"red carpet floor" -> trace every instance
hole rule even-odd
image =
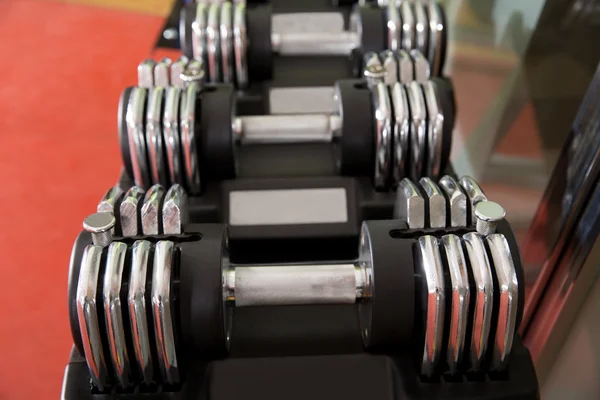
[[[37,0],[2,0],[0,4],[0,54],[4,55],[0,67],[0,181],[5,189],[0,192],[0,216],[2,223],[0,233],[0,399],[55,399],[59,397],[63,374],[72,342],[69,329],[67,311],[67,279],[70,251],[84,217],[94,210],[99,198],[117,179],[121,164],[117,140],[116,117],[118,99],[123,88],[136,82],[136,64],[149,54],[164,21],[160,16],[88,5]]]

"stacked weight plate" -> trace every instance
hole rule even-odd
[[[535,399],[538,395],[535,371],[517,333],[522,314],[524,281],[518,246],[502,207],[490,200],[472,177],[456,177],[448,161],[456,110],[451,79],[442,75],[448,29],[442,6],[425,0],[332,5],[317,1],[294,3],[274,0],[268,3],[209,1],[185,5],[180,22],[182,55],[176,59],[144,60],[138,66],[138,83],[124,90],[120,100],[118,128],[124,171],[117,184],[106,192],[87,218],[73,248],[69,276],[69,315],[74,347],[65,375],[63,399],[299,398],[440,399],[466,398]],[[300,89],[308,100],[292,106],[270,94]],[[321,32],[306,22],[313,18],[332,18],[329,32]],[[281,30],[281,20],[307,24],[301,32]],[[324,107],[311,105],[311,96],[327,92],[330,103]]]

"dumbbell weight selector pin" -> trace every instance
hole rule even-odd
[[[108,246],[111,242],[114,234],[115,218],[113,214],[106,212],[100,212],[89,215],[83,222],[83,228],[91,234],[94,245],[104,247]]]
[[[481,201],[475,204],[475,215],[477,219],[475,224],[477,232],[484,236],[487,236],[495,233],[498,222],[505,218],[506,214],[505,210],[500,204],[490,201]]]

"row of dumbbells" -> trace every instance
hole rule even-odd
[[[345,175],[372,176],[375,188],[380,191],[393,187],[404,177],[418,178],[422,176],[439,177],[447,162],[451,141],[454,108],[445,82],[434,79],[420,83],[413,81],[405,85],[396,82],[389,87],[381,80],[366,84],[355,81],[339,81],[335,87],[335,100],[339,107],[339,113],[249,116],[236,116],[233,87],[226,85],[205,87],[202,82],[203,70],[199,62],[193,61],[186,64],[180,59],[176,63],[143,61],[139,68],[139,86],[126,89],[120,99],[119,114],[119,134],[124,165],[137,186],[147,188],[152,184],[159,183],[165,186],[176,183],[182,184],[190,194],[200,194],[202,189],[201,176],[210,180],[230,179],[236,176],[235,150],[238,145],[311,142],[339,142],[339,171]],[[178,82],[172,81],[173,72],[183,71]],[[155,85],[168,82],[176,85],[164,87]]]
[[[410,51],[416,49],[428,60],[432,75],[436,76],[442,73],[447,41],[444,12],[441,6],[434,1],[405,1],[398,5],[392,4],[382,8],[370,6],[355,6],[350,17],[350,30],[335,32],[272,32],[271,9],[267,6],[247,7],[244,2],[233,4],[229,2],[196,3],[188,4],[182,11],[180,26],[181,47],[185,56],[206,64],[209,82],[235,83],[238,88],[245,89],[251,81],[269,79],[272,74],[272,53],[283,55],[359,55],[373,51],[378,52],[387,49],[394,53],[401,50]],[[295,19],[312,19],[316,13],[294,13]]]
[[[206,228],[200,241],[172,239],[155,241],[150,237],[141,237],[131,245],[124,242],[93,244],[76,243],[72,265],[72,284],[76,286],[76,296],[70,299],[73,305],[74,341],[86,358],[94,385],[102,391],[115,384],[125,388],[138,384],[179,384],[181,379],[182,352],[212,352],[211,346],[228,349],[232,325],[231,314],[235,307],[313,304],[357,304],[365,348],[406,346],[412,339],[422,376],[429,378],[445,374],[455,375],[476,372],[502,372],[507,364],[518,323],[518,310],[522,308],[518,275],[512,255],[516,244],[507,240],[508,233],[436,230],[406,238],[390,238],[390,221],[371,221],[363,224],[359,242],[358,259],[314,264],[250,265],[232,264],[227,257],[227,238],[224,230]],[[223,301],[219,304],[190,311],[185,305],[197,296],[212,299],[213,295]],[[389,304],[413,305],[407,309]],[[127,298],[118,295],[127,287]],[[176,281],[187,285],[174,287]],[[105,353],[105,342],[110,350]]]

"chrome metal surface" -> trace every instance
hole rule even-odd
[[[184,88],[184,83],[182,79],[181,80],[181,75],[185,69],[189,60],[186,56],[182,55],[179,59],[171,64],[170,71],[170,79],[171,85],[177,88]],[[166,88],[167,94],[172,87]]]
[[[439,246],[439,242],[437,238],[428,235],[418,238],[418,248],[415,268],[421,276],[425,286],[426,294],[423,312],[424,314],[423,320],[425,324],[424,329],[425,334],[424,339],[424,347],[420,373],[423,375],[429,377],[433,375],[440,362],[445,312],[445,289],[443,268]]]
[[[451,227],[467,227],[467,216],[469,212],[467,197],[459,184],[455,179],[448,175],[442,177],[438,183],[439,187],[445,194],[448,200],[450,217],[449,219]]]
[[[413,62],[408,52],[404,50],[399,50],[396,55],[398,66],[399,79],[401,83],[406,84],[414,80],[414,69]]]
[[[104,354],[98,316],[98,306],[97,301],[98,279],[102,255],[102,247],[89,245],[84,250],[82,257],[77,288],[77,313],[80,332],[81,334],[85,357],[92,381],[102,392],[110,382],[108,371],[104,357]]]
[[[220,49],[222,64],[222,83],[234,83],[234,59],[233,36],[233,14],[231,2],[225,2],[221,5],[220,24],[220,39],[221,51]]]
[[[235,68],[237,83],[238,88],[243,89],[247,87],[248,83],[248,72],[246,54],[248,46],[246,28],[246,6],[244,2],[240,2],[235,5],[233,25]]]
[[[363,274],[363,291],[362,296],[365,300],[358,303],[358,313],[361,336],[363,340],[363,344],[368,348],[372,321],[372,302],[368,300],[373,295],[374,285],[373,255],[370,234],[367,224],[363,222],[361,227],[361,231],[359,240],[358,261],[360,267]]]
[[[192,42],[193,58],[196,60],[201,61],[205,66],[208,61],[207,37],[208,17],[208,4],[198,2],[196,10],[196,15],[191,27],[192,29]]]
[[[155,336],[158,353],[158,362],[164,382],[170,384],[175,384],[179,382],[180,377],[175,345],[174,328],[174,324],[171,309],[171,286],[173,262],[175,247],[173,242],[165,241],[160,241],[156,244],[153,264],[152,279],[152,287],[151,294]]]
[[[494,287],[491,269],[489,261],[482,237],[476,233],[468,233],[463,236],[464,246],[471,270],[473,275],[474,285],[474,292],[470,295],[474,297],[474,308],[471,318],[473,322],[472,325],[471,340],[469,344],[469,369],[472,371],[479,371],[486,354],[490,330],[493,307],[493,297]]]
[[[160,87],[166,88],[166,87],[170,86],[170,68],[172,64],[172,60],[169,58],[162,58],[156,65],[154,69],[154,85]]]
[[[428,44],[429,39],[428,20],[424,2],[419,0],[413,2],[413,6],[415,21],[415,43],[414,48],[418,50],[423,54],[428,54]]]
[[[406,85],[408,103],[411,114],[410,126],[411,138],[411,170],[410,177],[415,180],[423,176],[426,153],[427,124],[426,119],[427,118],[425,101],[423,95],[420,84],[414,81],[407,84]]]
[[[338,55],[350,55],[353,50],[360,47],[360,36],[353,32],[344,31],[342,32],[316,32],[291,32],[271,33],[271,39],[273,52],[283,55],[293,55],[297,56],[304,55],[329,55],[333,56]]]
[[[112,241],[116,221],[114,215],[108,212],[97,212],[86,217],[83,223],[83,229],[92,234],[92,241],[95,246],[104,247],[108,246]]]
[[[480,201],[475,205],[476,227],[477,232],[484,236],[490,235],[496,232],[496,227],[499,221],[501,221],[506,215],[504,208],[497,203],[489,201]]]
[[[381,52],[380,57],[382,64],[383,69],[385,70],[384,83],[387,85],[392,85],[398,81],[398,64],[393,52],[389,50]]]
[[[422,187],[425,194],[425,201],[428,212],[426,216],[428,215],[430,221],[425,221],[427,226],[431,228],[442,228],[446,227],[446,218],[447,202],[445,197],[436,183],[430,178],[424,177],[419,180],[420,187]]]
[[[221,52],[220,33],[220,5],[217,3],[213,3],[208,6],[207,27],[206,31],[207,39],[208,69],[210,82],[217,83],[221,80],[221,57],[220,50]]]
[[[377,86],[377,83],[381,82],[385,79],[386,71],[382,64],[378,54],[374,52],[366,52],[363,57],[363,75],[365,78],[369,87]]]
[[[271,19],[271,31],[280,33],[285,32],[328,32],[335,33],[344,31],[345,27],[345,17],[343,12],[331,11],[333,12],[320,11],[308,12],[304,11],[302,12],[297,12],[273,13]]]
[[[178,184],[173,184],[166,193],[162,213],[162,225],[164,234],[182,234],[184,224],[188,222],[187,196],[182,186]]]
[[[193,195],[199,194],[201,190],[201,185],[199,165],[197,151],[197,141],[195,136],[196,110],[196,100],[198,96],[199,86],[197,83],[191,83],[182,95],[185,100],[181,102],[180,114],[181,120],[181,143],[183,158],[183,166],[186,189]]]
[[[431,76],[430,65],[428,61],[423,54],[418,49],[414,49],[410,51],[410,55],[413,63],[414,71],[414,79],[418,82],[423,84],[427,82]]]
[[[142,233],[145,235],[158,235],[162,233],[162,210],[165,194],[165,190],[159,183],[151,187],[146,193],[141,210],[141,215]]]
[[[410,115],[408,105],[408,100],[404,86],[397,81],[390,89],[391,102],[394,114],[393,129],[393,139],[394,147],[393,160],[392,164],[394,181],[396,183],[408,175],[409,166],[408,165],[408,158],[410,143],[410,136],[409,125]]]
[[[356,294],[362,283],[356,280],[355,270],[358,266],[354,264],[327,264],[323,265],[281,265],[229,267],[235,271],[235,286],[227,290],[234,293],[236,307],[257,306],[316,304],[350,304],[356,302]]]
[[[429,47],[428,58],[431,66],[432,74],[436,76],[441,74],[442,58],[442,49],[446,26],[445,28],[444,23],[442,18],[439,4],[436,2],[427,2],[427,7],[429,22]]]
[[[498,371],[504,370],[508,364],[508,359],[511,352],[514,336],[516,332],[516,322],[517,312],[519,305],[518,283],[517,276],[510,248],[506,239],[503,234],[493,234],[485,238],[491,255],[492,262],[494,266],[498,283],[499,300],[498,305],[498,317],[490,369]]]
[[[113,367],[113,371],[118,381],[122,387],[127,388],[131,383],[131,370],[125,338],[125,332],[120,295],[127,246],[125,243],[113,242],[108,248],[106,263],[106,268],[104,272],[103,292],[104,312],[109,346]]]
[[[425,228],[425,201],[418,188],[410,179],[404,178],[399,182],[396,194],[397,197],[395,205],[394,218],[405,220],[410,230],[411,229],[421,229]]]
[[[124,237],[128,237],[135,236],[142,233],[141,228],[141,207],[145,193],[145,191],[137,186],[133,186],[126,192],[120,205],[120,214],[121,232]]]
[[[114,186],[109,189],[103,197],[99,203],[97,207],[97,212],[103,212],[110,213],[117,216],[119,207],[119,203],[123,195],[123,190],[118,186]]]
[[[234,120],[233,129],[235,137],[244,144],[269,143],[288,143],[311,142],[331,142],[335,132],[339,133],[341,126],[341,119],[338,115],[320,114],[298,114],[294,115],[282,115],[248,116],[238,117]]]
[[[443,145],[443,138],[444,116],[442,107],[438,97],[434,82],[428,80],[422,83],[423,92],[427,109],[427,158],[426,175],[438,179],[442,171],[441,170]]]
[[[373,111],[375,127],[375,162],[374,185],[376,189],[383,189],[387,186],[391,171],[390,162],[391,164],[392,142],[392,113],[390,97],[386,85],[382,82],[380,82],[371,89],[373,94],[372,98],[373,104]]]
[[[415,40],[415,21],[412,4],[408,1],[403,1],[400,5],[400,10],[399,8],[402,24],[402,48],[406,50],[410,50],[414,48]]]
[[[147,188],[150,182],[144,131],[145,117],[144,112],[148,90],[140,87],[133,87],[130,95],[126,113],[126,122],[129,148],[135,184],[143,188]]]
[[[470,291],[466,260],[461,243],[461,239],[457,236],[452,234],[443,236],[441,240],[445,253],[448,264],[451,286],[450,310],[450,327],[446,358],[451,375],[457,373],[462,362],[467,328],[467,322],[469,314]]]
[[[151,245],[150,241],[141,240],[134,242],[132,248],[131,268],[129,280],[128,301],[131,329],[135,355],[140,373],[142,378],[146,384],[150,384],[153,379],[153,364],[150,339],[147,316],[148,315],[145,297],[146,293],[146,281]]]
[[[392,51],[396,51],[402,48],[402,42],[401,44],[402,34],[402,22],[398,8],[391,2],[386,8],[387,26],[387,48]]]
[[[201,87],[205,79],[205,73],[203,64],[197,60],[190,60],[181,74],[180,77],[183,82],[184,88],[186,88],[192,83],[196,83]]]
[[[182,182],[183,178],[181,154],[181,147],[179,127],[179,114],[182,90],[178,87],[173,86],[166,88],[162,130],[166,151],[169,176],[170,182],[175,183]]]
[[[138,75],[138,86],[141,88],[150,88],[154,86],[154,69],[156,62],[152,59],[146,59],[139,64],[137,69]]]
[[[149,90],[149,100],[147,106],[146,123],[145,127],[146,135],[146,143],[149,150],[148,156],[149,160],[152,183],[159,183],[163,185],[168,185],[168,173],[166,163],[164,159],[164,150],[162,131],[162,114],[165,91],[164,87],[155,87]]]
[[[469,219],[469,223],[474,225],[477,220],[475,212],[475,206],[478,202],[483,201],[488,201],[486,196],[479,185],[476,180],[469,176],[465,176],[459,179],[460,185],[467,195],[469,199],[470,207]]]

